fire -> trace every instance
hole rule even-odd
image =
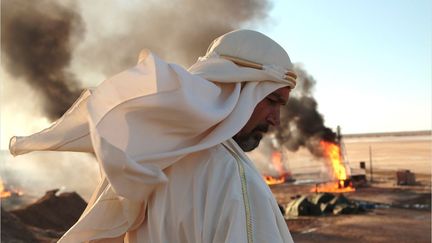
[[[11,190],[5,187],[3,180],[0,177],[0,198],[7,198],[13,196],[13,195],[20,196],[23,194],[21,191],[17,190]]]
[[[332,179],[335,181],[322,184],[318,185],[311,191],[320,192],[346,192],[355,191],[350,182],[349,181],[347,168],[343,162],[341,154],[341,150],[339,145],[334,143],[324,141],[320,141],[320,145],[323,150],[324,157],[330,161],[333,169],[332,174]]]
[[[281,184],[285,182],[287,177],[289,177],[289,174],[282,163],[282,153],[278,151],[274,151],[272,154],[272,162],[273,166],[277,171],[279,175],[277,176],[279,177],[275,177],[268,175],[263,175],[263,178],[266,183],[266,184],[270,185]]]
[[[271,176],[265,175],[264,174],[263,178],[267,185],[270,185],[281,184],[285,182],[285,177],[281,177],[277,178]]]
[[[5,190],[5,188],[2,180],[0,178],[0,198],[6,198],[11,196],[12,194],[9,190]]]
[[[335,179],[341,180],[345,180],[347,179],[347,175],[345,166],[342,162],[341,155],[340,147],[336,144],[328,142],[322,141],[321,140],[320,144],[324,151],[324,154],[331,162]]]

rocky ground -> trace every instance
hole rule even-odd
[[[20,207],[20,208],[7,211],[1,208],[1,242],[9,243],[48,242],[54,242],[58,239],[76,222],[86,206],[86,202],[77,194],[73,192],[57,194],[57,190],[47,191],[45,195],[30,205]],[[7,201],[7,198],[1,201]]]

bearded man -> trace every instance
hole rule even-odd
[[[213,41],[206,54],[187,70],[175,64],[168,64],[147,50],[142,51],[137,65],[105,81],[96,88],[84,92],[74,105],[51,127],[29,137],[15,137],[11,139],[10,152],[15,155],[37,150],[74,151],[91,152],[95,154],[101,169],[101,181],[89,202],[88,206],[76,224],[61,238],[60,242],[269,242],[292,242],[286,223],[270,190],[244,152],[255,149],[270,126],[278,126],[280,109],[287,101],[296,79],[289,56],[280,45],[261,33],[249,30],[238,30],[226,34]]]

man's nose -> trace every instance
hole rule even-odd
[[[271,112],[267,118],[267,121],[270,125],[275,126],[279,126],[280,124],[280,114],[279,110],[275,110]]]

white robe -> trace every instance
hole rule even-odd
[[[92,91],[85,92],[75,104],[51,127],[29,137],[15,137],[11,140],[10,151],[16,155],[38,150],[95,152],[100,166],[103,178],[80,219],[62,238],[59,242],[123,242],[123,238],[133,242],[180,242],[184,239],[190,242],[290,242],[291,238],[273,196],[243,152],[231,142],[227,143],[233,152],[229,154],[220,143],[228,140],[245,125],[257,103],[273,91],[287,85],[269,72],[236,66],[231,62],[214,57],[200,62],[189,72],[176,65],[167,63],[145,50],[136,66],[105,81]],[[207,80],[205,74],[212,74],[217,81],[217,73],[222,74],[220,82]],[[245,178],[241,179],[243,169]]]
[[[168,183],[158,186],[148,201],[146,219],[138,229],[127,233],[128,242],[177,242],[188,243],[233,242],[238,243],[243,242],[276,243],[293,242],[283,217],[272,193],[252,163],[234,141],[231,139],[226,142],[203,151],[191,154],[164,171],[169,179]]]

